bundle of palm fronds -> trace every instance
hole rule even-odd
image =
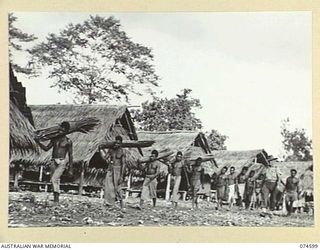
[[[173,151],[169,149],[165,149],[161,151],[160,151],[157,158],[156,159],[156,160],[160,160],[165,159],[172,155],[173,153],[174,155],[174,151]],[[140,159],[140,163],[145,163],[150,161],[150,156],[146,156],[148,157],[142,157],[144,158]]]
[[[70,128],[67,132],[62,130],[60,125],[53,126],[48,128],[40,129],[36,131],[36,137],[40,140],[50,140],[57,137],[64,135],[70,134],[76,132],[87,133],[93,130],[95,126],[97,126],[100,122],[97,118],[91,117],[87,118],[84,118],[80,120],[76,121],[66,121],[70,124]]]
[[[150,140],[148,141],[124,141],[119,145],[123,148],[144,148],[152,146],[155,142]],[[100,148],[113,148],[116,143],[115,141],[107,141],[109,142],[105,142],[101,144],[100,143]]]
[[[210,154],[206,154],[208,155],[202,155],[187,157],[186,155],[185,160],[192,162],[195,161],[199,158],[201,158],[202,162],[204,162],[214,160],[214,156]]]

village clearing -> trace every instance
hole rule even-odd
[[[310,227],[314,226],[314,217],[305,213],[299,214],[294,214],[289,217],[285,216],[279,211],[270,213],[263,217],[260,214],[261,210],[240,210],[236,206],[232,212],[225,209],[216,211],[212,202],[201,200],[199,205],[200,209],[195,211],[191,211],[191,201],[179,202],[180,207],[177,209],[170,208],[170,203],[159,198],[156,209],[152,207],[149,203],[143,211],[137,210],[134,206],[140,202],[138,198],[129,198],[127,201],[127,208],[125,213],[121,212],[118,208],[103,207],[103,199],[67,194],[61,194],[61,201],[58,205],[54,205],[52,201],[52,193],[38,192],[9,192],[9,227],[53,227],[57,226],[66,227],[93,226],[93,227],[116,226],[234,226],[239,227],[244,226],[259,227],[263,226],[270,227]]]

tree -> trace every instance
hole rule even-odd
[[[281,130],[281,134],[283,137],[283,141],[282,141],[284,148],[285,151],[287,155],[285,158],[286,161],[307,161],[312,160],[312,140],[307,137],[305,129],[299,129],[297,128],[291,131],[289,128],[290,124],[290,121],[288,117],[287,119],[283,120],[282,123]]]
[[[206,135],[210,150],[225,150],[228,148],[225,146],[225,142],[228,138],[228,136],[224,135],[223,135],[216,130],[212,129],[211,131],[206,133]]]
[[[139,124],[140,129],[149,131],[156,130],[162,131],[173,130],[191,130],[200,129],[202,126],[201,121],[197,118],[193,112],[193,108],[201,108],[200,101],[201,100],[190,97],[191,89],[183,89],[181,94],[177,94],[176,97],[170,99],[166,98],[162,98],[156,97],[150,102],[146,102],[142,103],[142,110],[135,113],[134,116],[135,119]]]
[[[150,48],[141,45],[132,41],[121,28],[120,21],[112,17],[107,18],[96,15],[89,18],[82,23],[76,24],[71,23],[57,34],[51,33],[47,36],[46,41],[36,45],[28,51],[32,54],[32,62],[37,63],[49,70],[49,77],[54,80],[52,87],[58,87],[60,91],[65,91],[74,94],[75,98],[75,102],[86,103],[107,102],[113,99],[120,100],[124,98],[127,102],[129,93],[134,93],[142,96],[141,91],[137,86],[146,87],[149,92],[153,92],[152,87],[158,86],[157,83],[158,78],[152,65],[153,56]]]
[[[21,73],[28,75],[36,74],[35,73],[34,68],[33,68],[26,66],[21,66],[14,62],[13,53],[18,52],[24,52],[26,51],[23,47],[21,43],[26,43],[31,42],[37,39],[33,34],[29,34],[22,31],[14,26],[14,24],[17,20],[17,16],[16,18],[11,12],[8,17],[9,29],[9,59],[11,66],[16,72]]]

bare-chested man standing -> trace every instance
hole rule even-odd
[[[200,157],[198,157],[195,162],[194,164],[188,166],[187,169],[188,172],[191,173],[191,185],[192,205],[192,209],[198,209],[198,200],[197,193],[199,192],[200,188],[204,188],[203,184],[204,182],[204,169],[202,165],[202,158]]]
[[[160,163],[157,159],[158,155],[158,151],[154,149],[151,153],[150,160],[151,161],[147,162],[143,168],[145,170],[146,174],[143,184],[141,194],[140,204],[138,208],[141,209],[143,208],[144,201],[150,198],[152,198],[154,208],[156,206],[157,190],[157,178],[160,172]]]
[[[291,169],[290,174],[291,172],[291,176],[289,176],[286,180],[285,186],[285,190],[286,194],[285,199],[286,208],[288,212],[288,215],[291,215],[293,207],[293,201],[294,203],[297,199],[298,201],[298,195],[300,186],[299,185],[299,180],[296,176],[297,172],[297,170],[293,169]]]
[[[109,149],[107,153],[100,147],[100,153],[103,159],[104,159],[110,163],[108,167],[105,179],[104,196],[105,201],[104,204],[107,205],[114,205],[116,200],[116,199],[120,202],[120,206],[123,211],[124,209],[124,205],[122,188],[122,184],[125,178],[125,154],[123,149],[121,146],[123,140],[121,136],[117,135],[115,139],[115,144],[113,148]]]
[[[55,204],[59,202],[60,186],[60,178],[67,166],[66,161],[66,157],[68,153],[69,161],[69,168],[73,167],[72,166],[73,160],[73,156],[72,141],[65,135],[63,135],[50,140],[52,141],[47,145],[42,144],[36,137],[35,140],[42,150],[48,151],[53,147],[52,154],[52,159],[53,163],[51,167],[51,180],[53,188],[54,200]],[[70,124],[67,122],[63,122],[59,125],[62,132],[68,132],[70,128]]]

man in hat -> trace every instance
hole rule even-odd
[[[182,158],[183,155],[181,151],[177,152],[174,162],[171,164],[171,168],[170,171],[174,179],[174,184],[172,194],[172,204],[174,208],[176,208],[178,203],[178,198],[179,198],[178,194],[181,181],[181,176],[183,171],[185,171],[185,164]]]
[[[270,205],[269,207],[271,211],[273,211],[275,207],[277,190],[277,184],[280,179],[281,175],[280,171],[276,165],[274,165],[274,161],[278,159],[276,158],[271,155],[267,157],[268,163],[268,165],[265,170],[265,179],[261,189],[263,204],[262,202],[262,207],[264,214],[266,211],[266,209],[268,205],[268,200],[270,200]]]
[[[101,156],[105,161],[109,163],[108,166],[106,175],[105,179],[104,192],[104,200],[105,200],[104,204],[108,206],[109,205],[114,205],[116,200],[120,201],[120,206],[123,211],[124,209],[124,205],[122,187],[122,183],[124,182],[125,174],[125,154],[123,149],[121,146],[123,140],[121,136],[119,135],[115,137],[115,143],[113,147],[109,149],[107,153],[99,146]]]
[[[157,206],[156,205],[157,191],[157,177],[159,176],[160,172],[161,165],[160,161],[157,160],[158,155],[158,151],[154,149],[151,153],[149,160],[142,169],[145,170],[146,175],[143,183],[142,188],[140,202],[139,206],[136,208],[141,209],[142,209],[145,201],[151,198],[153,203],[153,207]],[[140,163],[138,160],[138,164],[141,169]]]
[[[62,122],[59,126],[60,131],[61,129],[62,135],[51,140],[48,145],[42,144],[36,137],[35,140],[43,151],[48,151],[53,147],[52,154],[51,177],[52,187],[53,185],[54,202],[57,203],[59,202],[60,186],[60,178],[67,166],[66,157],[68,154],[69,166],[67,167],[71,168],[73,163],[73,147],[72,142],[64,133],[68,132],[70,128],[70,124],[67,122]]]

